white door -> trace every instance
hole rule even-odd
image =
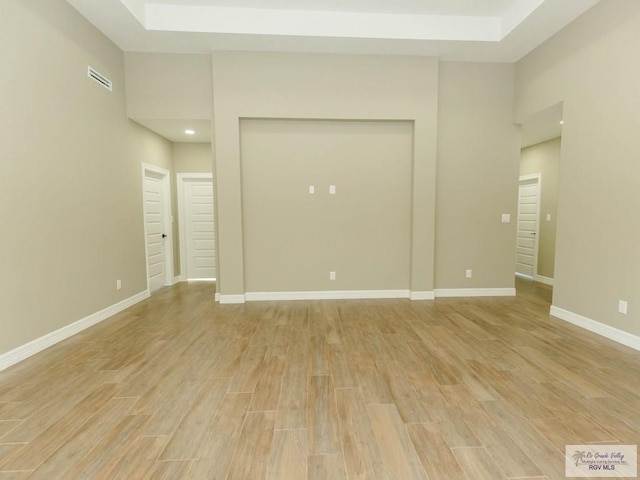
[[[169,172],[155,167],[143,166],[143,192],[145,239],[146,245],[148,285],[150,291],[154,291],[163,286],[171,284],[172,268],[171,222],[169,188]]]
[[[180,174],[178,177],[180,209],[180,229],[181,255],[183,270],[183,276],[188,280],[214,280],[216,276],[215,234],[214,221],[214,207],[213,184],[211,174]]]
[[[537,275],[537,260],[539,225],[540,189],[540,174],[520,176],[518,204],[517,233],[516,262],[516,273],[522,275],[533,278]]]

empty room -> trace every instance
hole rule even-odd
[[[640,214],[640,121],[640,3],[636,0],[345,0],[3,0],[0,10],[0,102],[2,255],[0,285],[0,479],[293,479],[551,480],[577,477],[638,478],[637,448],[640,438]]]

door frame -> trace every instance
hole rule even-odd
[[[532,280],[536,280],[538,276],[538,263],[540,239],[540,215],[542,199],[541,197],[542,193],[542,173],[534,173],[532,174],[522,175],[519,177],[518,188],[518,213],[516,221],[516,243],[517,241],[517,237],[519,218],[520,196],[519,190],[522,182],[533,180],[535,180],[538,187],[538,195],[536,211],[535,243],[534,253],[533,270]],[[529,276],[516,272],[516,276],[522,276],[529,279]]]
[[[144,181],[147,176],[147,172],[151,172],[161,177],[162,186],[161,193],[164,207],[163,212],[163,222],[166,230],[165,247],[164,251],[165,261],[165,286],[174,285],[173,230],[173,220],[171,195],[170,172],[167,170],[153,165],[141,163],[142,175],[141,181],[142,187],[143,226],[144,232],[145,260],[147,284],[147,291],[150,291],[147,237],[147,228],[145,216],[145,204]]]
[[[180,281],[189,281],[187,273],[187,256],[186,233],[185,202],[184,196],[185,192],[185,183],[191,180],[210,180],[213,188],[213,173],[179,173],[177,176],[177,197],[179,241],[180,269]],[[216,277],[217,277],[217,251],[216,254]],[[214,195],[214,213],[215,211],[215,193]],[[213,281],[217,278],[206,279],[207,280]],[[214,227],[215,225],[215,212],[214,214]]]

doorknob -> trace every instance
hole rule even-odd
[[[167,235],[163,233],[162,236],[162,238],[166,238],[167,236]]]
[[[531,235],[536,235],[536,233],[534,232],[530,232]]]

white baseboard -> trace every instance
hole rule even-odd
[[[343,291],[311,291],[289,292],[248,292],[245,296],[247,301],[266,301],[289,300],[319,300],[342,299],[380,299],[409,298],[409,290],[345,290]]]
[[[36,354],[41,351],[62,341],[136,304],[150,297],[148,289],[120,302],[95,313],[43,336],[26,344],[16,348],[4,354],[0,355],[0,371]]]
[[[553,286],[554,282],[554,279],[552,278],[539,275],[536,275],[534,279],[537,282],[545,284],[551,286]]]
[[[435,289],[434,293],[436,298],[441,297],[486,297],[495,296],[497,297],[502,296],[515,296],[516,292],[515,288],[464,288],[460,289]]]
[[[216,292],[214,296],[214,301],[219,303],[220,301],[220,293]]]
[[[435,296],[435,295],[434,291],[411,291],[409,296],[410,300],[414,301],[425,300],[434,300]]]
[[[216,301],[223,303],[243,303],[247,301],[280,301],[303,300],[325,300],[348,299],[388,299],[407,298],[413,300],[432,300],[437,297],[470,297],[493,296],[516,296],[515,288],[474,288],[472,289],[438,289],[431,291],[387,290],[355,290],[333,291],[311,291],[289,292],[248,292],[243,295],[223,295],[216,293]]]
[[[215,282],[216,280],[216,278],[189,278],[185,280],[188,282]]]
[[[634,349],[640,351],[640,337],[630,333],[588,318],[552,305],[550,309],[550,314],[558,318],[614,341]]]
[[[220,294],[215,294],[218,298],[218,302],[221,304],[240,304],[245,303],[245,294],[230,295]]]
[[[165,286],[172,286],[183,281],[182,276],[174,276],[169,284]]]

